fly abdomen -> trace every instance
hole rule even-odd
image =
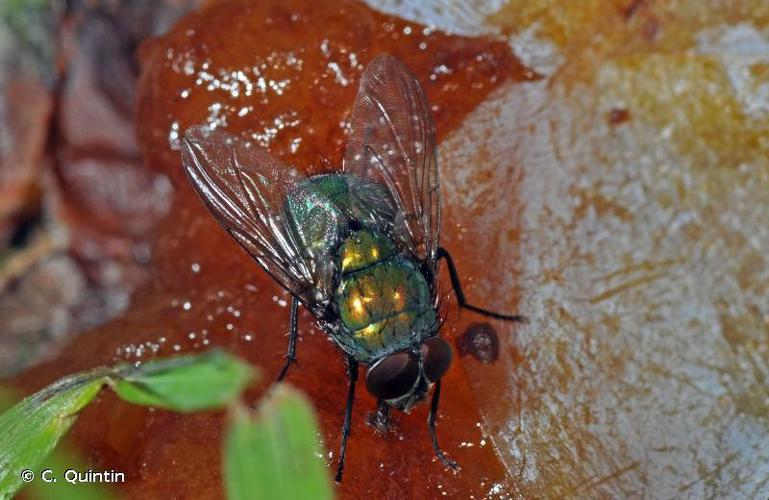
[[[351,342],[371,355],[376,355],[379,351],[405,347],[423,332],[431,330],[435,323],[435,312],[432,307],[428,284],[413,260],[397,253],[394,244],[388,237],[367,230],[353,232],[342,244],[339,252],[341,277],[336,297],[342,323]]]

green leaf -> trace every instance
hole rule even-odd
[[[26,398],[0,416],[0,499],[10,498],[22,483],[21,472],[25,469],[36,471],[37,467],[74,423],[78,412],[94,398],[107,380],[105,370],[98,370],[65,378]]]
[[[254,378],[255,372],[249,365],[221,351],[211,351],[205,354],[196,356],[182,356],[148,363],[135,367],[126,367],[116,370],[114,388],[118,395],[124,400],[137,404],[162,408],[183,412],[190,412],[222,407],[236,398]]]
[[[260,404],[255,418],[243,407],[234,407],[225,446],[224,468],[226,492],[229,500],[280,499],[284,500],[312,498],[318,500],[333,499],[333,491],[327,467],[322,460],[317,438],[319,432],[315,415],[309,403],[300,393],[286,385],[278,384]]]

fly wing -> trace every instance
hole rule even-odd
[[[386,210],[366,215],[379,219],[379,224],[389,226],[396,241],[405,246],[421,260],[426,260],[434,266],[437,255],[440,220],[439,184],[434,127],[428,102],[416,77],[397,59],[388,55],[380,55],[369,64],[363,73],[359,90],[350,118],[350,132],[344,160],[345,172],[386,187],[394,201],[395,213]]]
[[[295,169],[284,165],[258,146],[218,129],[210,130],[203,126],[194,126],[187,130],[182,143],[182,156],[184,168],[199,195],[220,223],[259,263],[275,280],[312,310],[328,300],[328,293],[317,271],[316,264],[299,242],[284,211],[285,195],[306,177]]]

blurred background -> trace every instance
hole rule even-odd
[[[171,187],[167,179],[144,169],[133,129],[136,86],[139,70],[136,50],[143,39],[163,33],[196,2],[164,2],[144,1],[102,2],[11,0],[0,6],[0,246],[0,375],[7,376],[55,351],[70,335],[108,320],[126,309],[133,287],[146,278],[144,266],[149,258],[147,232],[155,220],[168,212]]]
[[[445,450],[466,468],[456,477],[432,461],[422,413],[400,418],[394,435],[379,437],[362,423],[373,402],[359,404],[349,455],[349,475],[339,492],[342,497],[583,498],[765,498],[769,496],[769,218],[769,4],[764,0],[596,0],[472,1],[284,2],[88,1],[5,0],[0,9],[0,373],[24,392],[95,364],[222,346],[238,352],[268,371],[276,371],[285,348],[286,298],[212,222],[181,177],[177,141],[187,125],[206,123],[247,134],[283,158],[309,169],[321,167],[320,155],[335,161],[344,147],[344,122],[363,63],[384,50],[397,54],[420,76],[436,113],[445,214],[442,242],[457,254],[470,296],[483,306],[520,312],[531,318],[527,326],[489,325],[499,343],[494,357],[467,346],[480,318],[450,310],[444,335],[460,348],[446,384],[439,434]],[[218,437],[220,418],[154,415],[109,401],[90,409],[76,428],[74,441],[92,463],[135,472],[123,493],[150,498],[179,494],[201,499],[218,490],[216,470],[193,478],[200,465],[217,461],[194,436]],[[314,397],[329,450],[336,448],[345,383],[341,359],[304,315],[296,383]]]

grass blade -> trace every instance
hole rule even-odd
[[[0,499],[10,498],[22,484],[21,471],[25,469],[35,469],[55,446],[75,421],[78,412],[94,398],[107,380],[104,369],[65,378],[26,398],[0,416]]]

